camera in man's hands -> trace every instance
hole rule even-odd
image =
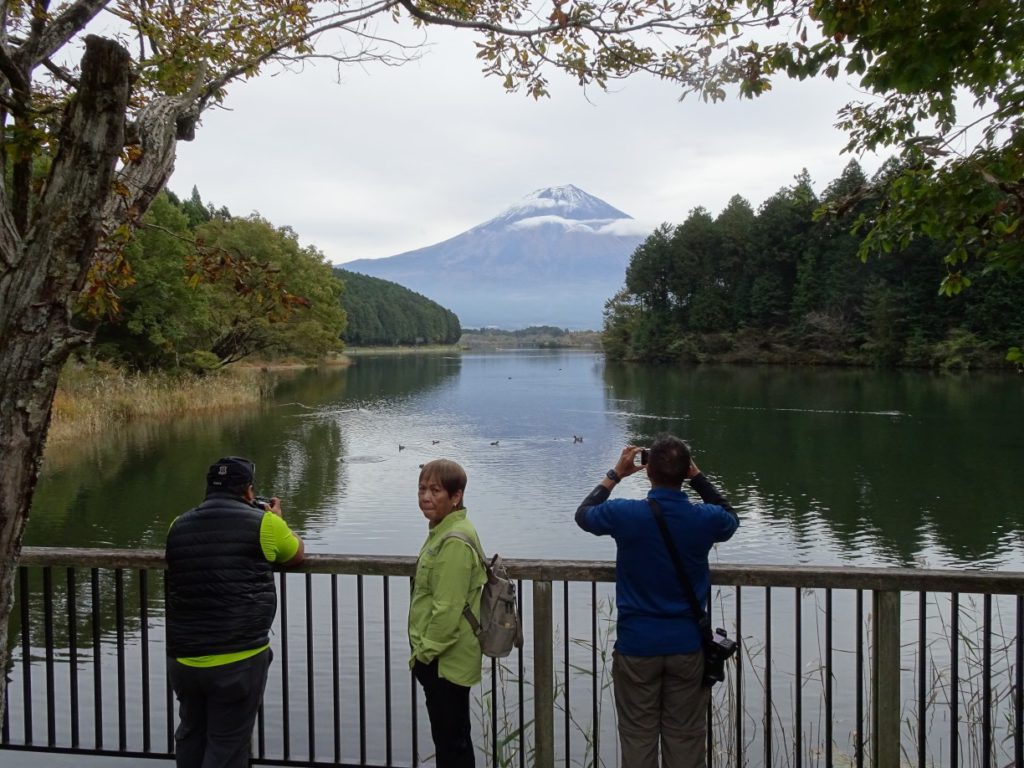
[[[649,450],[646,448],[642,448],[634,457],[634,464],[637,466],[646,466],[648,462],[649,456]]]
[[[273,499],[270,497],[260,496],[256,496],[254,500],[255,504],[265,510],[270,510],[273,505]]]
[[[738,648],[738,644],[728,637],[724,629],[718,628],[712,636],[711,641],[704,646],[705,662],[703,681],[704,687],[710,687],[719,682],[725,681],[725,661],[734,655]]]

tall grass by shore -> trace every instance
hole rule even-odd
[[[55,399],[48,441],[57,443],[116,428],[120,424],[140,419],[171,419],[188,413],[219,411],[257,404],[268,394],[268,379],[260,370],[253,368],[232,369],[209,374],[130,373],[110,366],[69,364],[62,373]]]

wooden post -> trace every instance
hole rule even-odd
[[[872,654],[873,660],[871,680],[872,717],[872,765],[876,768],[883,768],[900,765],[900,759],[900,592],[891,590],[874,590],[873,598],[874,630],[872,640]]]
[[[552,585],[550,581],[533,581],[533,643],[534,665],[534,729],[535,741],[534,768],[554,768],[554,678]]]

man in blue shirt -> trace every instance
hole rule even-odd
[[[695,593],[703,605],[710,590],[709,551],[715,543],[729,539],[739,525],[735,511],[693,463],[687,444],[676,436],[662,435],[650,446],[646,466],[635,462],[644,449],[627,445],[614,468],[584,500],[576,512],[575,521],[584,530],[596,535],[611,535],[617,544],[616,571],[617,635],[613,657],[613,677],[623,768],[657,768],[660,738],[662,768],[701,768],[705,767],[706,711],[711,690],[702,685],[704,662],[701,633],[647,500],[609,499],[610,492],[622,478],[645,469],[652,486],[647,498],[658,502]],[[692,504],[682,490],[684,480],[699,494],[704,503]]]

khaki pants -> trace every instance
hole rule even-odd
[[[658,749],[660,736],[662,768],[704,768],[706,764],[706,727],[710,688],[702,687],[703,653],[699,651],[692,654],[644,657],[613,654],[613,680],[622,758],[622,768],[658,768]]]

